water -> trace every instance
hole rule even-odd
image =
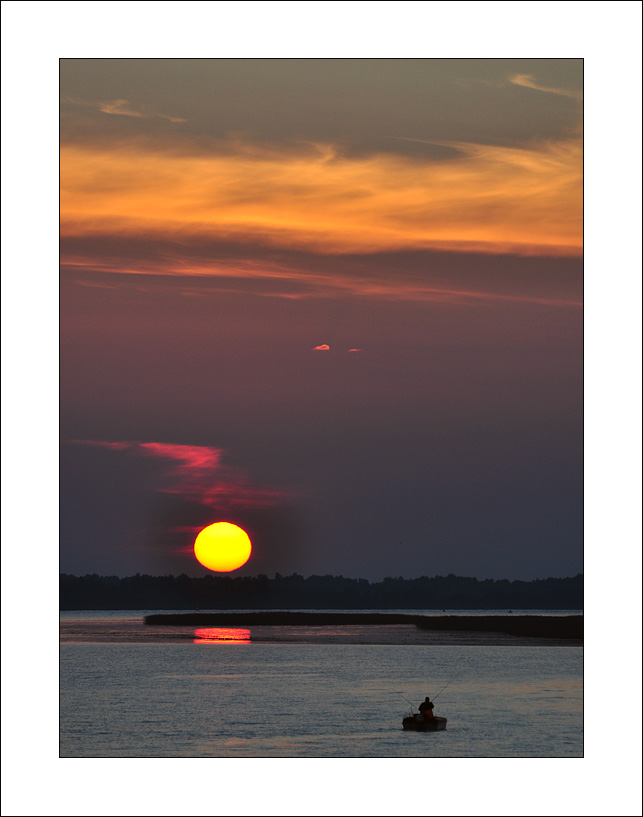
[[[556,610],[538,609],[446,609],[364,609],[353,610],[339,609],[316,609],[308,608],[300,610],[288,608],[290,612],[347,613],[394,613],[411,615],[450,616],[458,615],[467,616],[503,616],[509,613],[517,615],[539,615],[552,616],[583,615],[583,609]],[[172,610],[85,610],[61,611],[60,616],[61,621],[102,619],[109,620],[135,620],[141,622],[145,616],[155,614],[177,614],[194,612],[203,613],[251,613],[262,612],[255,609],[226,609]]]
[[[391,643],[323,643],[315,634],[306,641],[278,643],[249,640],[240,629],[221,640],[205,638],[133,642],[126,638],[96,643],[76,638],[64,639],[60,649],[60,757],[181,758],[264,758],[581,757],[583,753],[582,714],[582,648],[577,646],[536,646]],[[435,733],[404,732],[400,721],[426,694],[437,696],[435,713],[448,719],[446,731]],[[109,627],[120,633],[119,616],[113,616]],[[380,627],[370,627],[370,640],[377,640]],[[74,626],[83,624],[76,616]]]

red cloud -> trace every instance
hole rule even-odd
[[[323,345],[316,346],[313,350],[319,350],[326,351],[330,350],[330,349],[329,345],[325,344],[321,344]]]
[[[266,507],[274,505],[291,495],[287,492],[254,485],[240,472],[222,464],[223,450],[206,446],[195,446],[164,443],[129,441],[109,442],[86,440],[73,440],[74,443],[96,446],[118,451],[127,451],[136,455],[150,456],[168,460],[171,464],[165,474],[168,484],[159,491],[177,495],[210,507],[224,508],[241,507]]]

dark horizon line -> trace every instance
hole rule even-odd
[[[233,573],[213,573],[202,576],[191,576],[185,573],[152,575],[148,573],[138,573],[127,576],[119,576],[115,574],[104,575],[95,573],[78,574],[64,573],[59,574],[60,578],[86,579],[90,578],[126,580],[140,578],[165,579],[188,579],[192,580],[217,579],[264,580],[272,581],[286,579],[302,579],[306,581],[312,579],[330,579],[377,584],[393,581],[413,582],[423,579],[453,579],[473,581],[482,583],[487,582],[530,583],[535,582],[560,581],[583,578],[584,574],[580,572],[573,575],[563,576],[549,576],[544,578],[522,579],[490,578],[480,579],[474,576],[465,576],[452,573],[432,576],[425,574],[411,578],[406,578],[402,576],[387,576],[382,579],[372,579],[346,577],[338,574],[311,574],[307,577],[295,572],[287,575],[276,571],[272,577],[266,574],[248,575],[237,575]]]

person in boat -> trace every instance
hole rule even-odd
[[[419,705],[419,710],[424,719],[430,719],[434,718],[433,712],[434,704],[430,700],[429,696],[426,696],[424,701]]]

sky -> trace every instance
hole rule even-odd
[[[60,65],[60,420],[61,572],[113,575],[207,574],[193,557],[195,533],[213,521],[233,521],[249,532],[254,554],[237,575],[328,574],[370,579],[456,574],[484,578],[527,579],[575,575],[583,570],[583,158],[583,62],[579,59],[62,59]]]

